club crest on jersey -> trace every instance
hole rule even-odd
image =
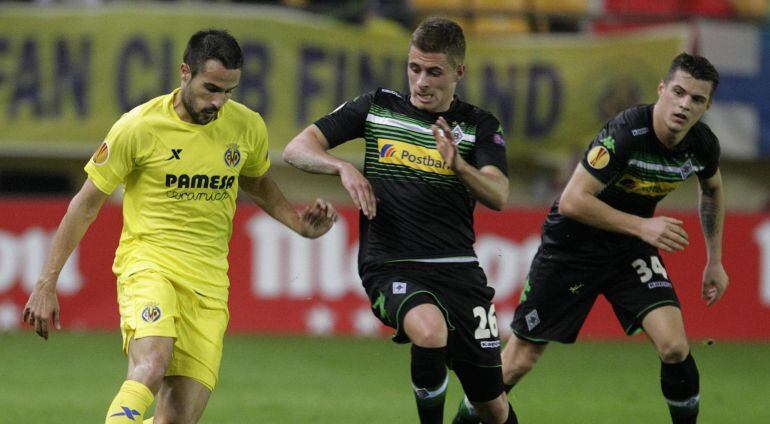
[[[92,156],[92,160],[95,165],[99,166],[105,164],[109,158],[110,152],[109,146],[105,140]]]
[[[393,294],[405,294],[407,288],[407,284],[408,283],[404,282],[397,281],[392,283],[392,288]]]
[[[241,154],[238,148],[238,144],[233,143],[228,145],[224,155],[224,159],[225,163],[228,167],[232,168],[236,167],[239,163],[241,159]]]
[[[148,323],[152,323],[158,321],[162,314],[161,310],[159,306],[155,304],[148,304],[142,311],[141,316],[142,320]]]
[[[453,137],[453,142],[455,145],[459,144],[462,140],[465,134],[463,132],[459,124],[457,124],[452,130],[451,132]]]
[[[690,159],[688,159],[680,168],[680,174],[682,178],[682,180],[686,180],[692,173],[694,170],[694,168]]]
[[[610,155],[608,150],[603,146],[594,146],[589,152],[586,159],[588,163],[592,168],[597,169],[602,169],[607,166],[610,160]]]

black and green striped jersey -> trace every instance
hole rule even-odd
[[[653,105],[643,105],[627,109],[608,122],[588,146],[581,163],[583,167],[606,186],[596,197],[620,211],[643,217],[653,216],[657,203],[689,177],[694,174],[703,179],[713,176],[718,170],[720,149],[718,140],[707,125],[701,122],[695,124],[680,143],[673,149],[667,147],[658,140],[653,129]],[[543,245],[567,246],[575,252],[600,253],[601,248],[614,249],[622,248],[623,244],[639,241],[634,237],[596,229],[558,214],[558,200],[553,206],[543,226]]]
[[[379,89],[352,99],[333,112],[315,122],[332,147],[357,138],[363,138],[365,142],[364,176],[370,181],[378,201],[376,218],[370,221],[360,216],[360,238],[359,267],[392,261],[416,259],[446,259],[475,256],[473,249],[475,238],[473,227],[473,211],[475,202],[462,182],[444,162],[436,147],[430,126],[442,115],[451,127],[460,155],[472,165],[478,168],[491,164],[506,174],[505,144],[499,121],[489,113],[455,98],[447,112],[436,114],[417,109],[410,103],[408,95],[385,89]]]

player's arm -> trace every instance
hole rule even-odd
[[[239,176],[239,185],[247,195],[269,215],[304,237],[313,238],[319,237],[328,231],[332,226],[337,217],[336,211],[332,205],[322,199],[318,199],[310,206],[299,212],[288,202],[271,176],[268,171],[261,176],[255,177]]]
[[[52,321],[56,329],[60,329],[59,316],[59,307],[56,292],[56,287],[60,272],[73,251],[97,216],[108,195],[99,190],[88,178],[78,193],[73,197],[63,218],[55,234],[52,245],[45,262],[40,276],[30,296],[23,313],[23,320],[35,328],[36,333],[47,340],[49,333],[49,322]]]
[[[689,244],[687,234],[682,227],[682,221],[677,219],[663,216],[644,218],[615,209],[598,198],[597,194],[603,189],[605,185],[585,169],[582,163],[576,167],[560,198],[559,205],[559,213],[563,215],[588,225],[606,230],[635,236],[652,245],[668,252],[682,250]]]
[[[451,137],[451,130],[444,118],[440,117],[432,129],[437,148],[449,168],[453,170],[458,177],[468,189],[473,197],[486,206],[494,210],[502,210],[507,202],[509,191],[509,179],[495,165],[487,165],[478,169],[467,162],[459,153]]]
[[[354,165],[328,153],[329,143],[320,129],[315,125],[310,125],[293,139],[284,150],[283,159],[288,163],[297,168],[307,172],[334,175],[339,175],[343,185],[350,195],[356,207],[361,210],[368,219],[373,219],[376,215],[376,199],[370,183],[358,170]]]
[[[699,179],[700,190],[699,197],[699,214],[702,230],[704,235],[707,253],[707,262],[703,275],[702,297],[707,300],[707,306],[711,306],[721,297],[729,283],[729,279],[722,264],[722,241],[725,209],[724,204],[723,186],[720,171],[718,170],[711,178]]]

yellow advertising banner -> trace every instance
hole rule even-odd
[[[268,125],[272,151],[278,153],[298,131],[354,96],[381,86],[406,92],[406,56],[410,34],[342,24],[314,15],[264,7],[144,6],[140,8],[100,7],[90,8],[46,8],[2,7],[0,15],[0,152],[11,153],[18,151],[87,153],[94,150],[120,114],[151,98],[168,92],[179,85],[179,66],[187,40],[194,31],[205,28],[226,28],[238,39],[246,56],[241,81],[233,98],[262,113]],[[459,97],[494,113],[503,124],[509,155],[544,152],[570,152],[585,144],[607,119],[627,105],[655,101],[655,88],[673,57],[682,50],[684,35],[677,33],[659,33],[627,37],[596,38],[578,37],[526,37],[503,42],[469,38],[466,75],[457,88]],[[342,146],[343,153],[358,149]]]

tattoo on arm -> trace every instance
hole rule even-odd
[[[720,206],[715,200],[716,190],[710,189],[703,189],[700,205],[700,215],[703,231],[705,236],[710,237],[716,235],[717,231],[717,221],[720,211]]]

